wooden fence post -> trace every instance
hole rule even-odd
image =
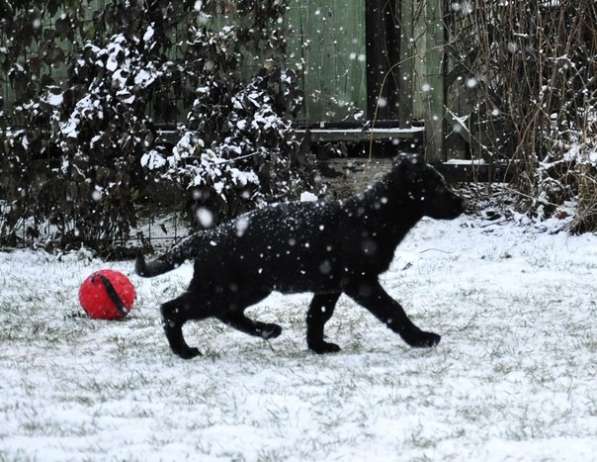
[[[425,114],[426,146],[425,155],[428,162],[436,163],[445,161],[445,148],[444,144],[445,138],[445,84],[444,80],[445,72],[445,49],[446,32],[443,19],[444,10],[443,6],[444,0],[426,0],[425,11],[426,37],[425,67],[426,73],[422,90],[425,94]]]
[[[400,85],[398,68],[393,65],[400,60],[400,38],[401,29],[398,23],[399,0],[366,0],[365,4],[367,71],[367,115],[369,120],[395,120],[399,115],[399,91]]]
[[[414,0],[402,0],[400,6],[400,65],[399,76],[400,74],[399,97],[399,120],[401,128],[411,128],[414,115],[414,75],[416,54],[415,39],[415,25]]]

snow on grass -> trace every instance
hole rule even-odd
[[[256,319],[279,322],[284,328],[282,336],[268,343],[236,332],[215,321],[191,324],[185,329],[189,344],[200,347],[205,356],[186,362],[171,354],[160,326],[157,305],[182,292],[191,275],[190,265],[150,281],[132,277],[139,291],[136,309],[122,322],[93,321],[80,316],[76,293],[81,280],[93,271],[107,266],[131,274],[132,262],[110,264],[82,259],[73,253],[59,258],[41,252],[21,251],[0,254],[0,460],[61,461],[65,460],[332,461],[410,461],[597,460],[597,237],[541,233],[529,228],[494,224],[466,217],[450,222],[423,221],[398,250],[391,270],[383,278],[384,287],[403,304],[418,325],[444,335],[439,346],[431,350],[412,350],[364,310],[343,295],[326,331],[329,339],[344,347],[339,355],[317,356],[306,350],[304,319],[309,295],[285,296],[275,294],[249,311]]]

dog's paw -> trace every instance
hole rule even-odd
[[[281,335],[282,331],[282,327],[276,324],[268,324],[267,327],[263,328],[261,332],[261,337],[264,339],[270,339],[275,338]]]
[[[318,354],[335,353],[341,351],[341,348],[337,344],[325,342],[319,343],[311,343],[307,346],[314,352]]]
[[[441,341],[441,336],[431,332],[427,332],[421,331],[416,334],[405,336],[404,339],[411,347],[420,348],[428,348],[436,346]]]
[[[201,355],[201,352],[196,348],[188,348],[183,350],[175,353],[183,359],[187,360],[192,359],[196,357]]]

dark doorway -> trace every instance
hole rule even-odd
[[[367,120],[398,120],[398,108],[400,84],[399,69],[396,65],[400,60],[400,38],[401,34],[400,21],[400,0],[366,0],[366,28],[367,72]]]

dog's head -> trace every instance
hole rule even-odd
[[[401,156],[395,169],[402,187],[406,189],[407,195],[410,201],[417,206],[423,215],[436,219],[454,219],[464,212],[463,200],[453,192],[443,176],[434,168],[418,157],[410,156]]]

